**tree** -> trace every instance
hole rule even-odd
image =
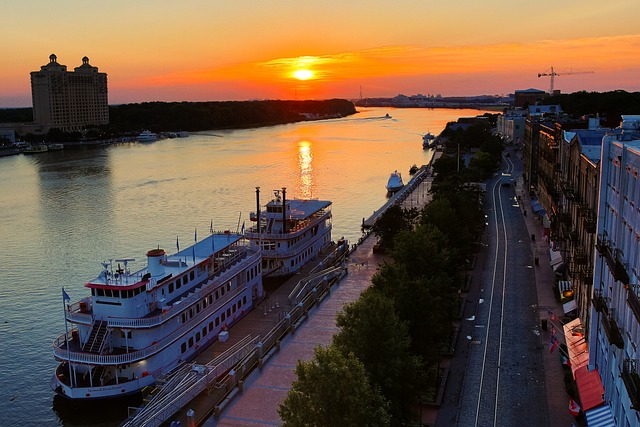
[[[341,331],[333,337],[333,345],[345,355],[352,353],[362,362],[372,385],[377,386],[390,405],[390,411],[395,424],[408,420],[411,403],[416,401],[421,375],[421,360],[411,352],[411,339],[408,333],[408,323],[400,320],[395,312],[394,301],[369,287],[357,301],[346,306],[338,316],[336,322]]]
[[[380,246],[384,248],[392,248],[394,240],[397,234],[404,230],[411,230],[418,216],[418,212],[416,208],[408,209],[404,209],[398,205],[393,205],[388,208],[374,224],[372,230],[378,238]]]
[[[455,266],[455,256],[445,234],[440,231],[436,226],[429,224],[419,225],[415,230],[405,230],[398,234],[395,241],[394,248],[391,255],[395,262],[404,265],[410,278],[416,278],[437,275],[442,272],[451,273],[459,266]]]
[[[452,298],[453,280],[441,271],[435,270],[429,275],[423,275],[418,277],[408,274],[406,264],[395,263],[383,265],[372,279],[374,289],[394,300],[395,310],[401,320],[407,322],[411,339],[411,347],[413,352],[421,357],[426,364],[437,362],[441,353],[441,349],[446,345],[451,332],[451,306],[456,301]]]
[[[335,347],[330,346],[325,348],[317,347],[314,352],[314,359],[308,362],[299,361],[295,369],[297,380],[293,382],[292,387],[277,410],[283,422],[283,427],[324,427],[347,426],[380,427],[390,426],[390,419],[384,399],[370,384],[363,364],[352,354],[345,355]]]

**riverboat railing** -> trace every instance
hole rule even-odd
[[[185,308],[201,299],[201,294],[207,290],[210,285],[223,283],[231,279],[238,274],[238,270],[228,269],[246,253],[244,251],[230,258],[221,274],[215,276],[199,289],[192,294],[180,300],[180,304],[174,304],[160,314],[155,316],[140,318],[125,318],[107,317],[108,327],[141,328],[150,328],[158,326],[169,319],[176,316],[182,312]],[[93,320],[93,315],[80,312],[80,302],[70,306],[70,310],[74,309],[74,312],[66,311],[67,320],[74,323],[91,324]],[[247,257],[247,262],[251,262],[260,257],[261,253],[255,253]]]
[[[162,350],[185,333],[185,327],[182,326],[167,336],[161,339],[157,342],[143,349],[123,354],[96,354],[73,351],[70,351],[63,347],[65,340],[65,333],[54,340],[53,344],[55,357],[60,360],[70,360],[71,362],[101,365],[108,365],[112,366],[130,363],[144,359]],[[227,294],[209,309],[203,311],[192,319],[188,324],[191,325],[201,322],[223,307],[231,300],[236,298],[244,292],[244,289],[239,289],[234,292]],[[72,339],[71,333],[67,338]]]
[[[321,222],[330,216],[330,210],[325,210],[323,209],[321,213],[316,214],[314,218],[310,220],[310,223],[304,227],[297,227],[285,234],[281,233],[259,233],[257,228],[259,225],[252,227],[245,233],[245,237],[254,239],[260,237],[265,240],[276,239],[281,239],[285,238],[289,239],[294,238],[300,235],[304,234],[305,230]]]

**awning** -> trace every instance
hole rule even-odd
[[[567,314],[577,309],[577,304],[574,298],[568,302],[563,304],[563,310],[565,314]]]
[[[615,427],[616,425],[612,416],[610,408],[608,404],[604,404],[604,405],[585,412],[588,427]]]
[[[606,402],[603,399],[604,390],[598,370],[596,369],[589,371],[587,366],[584,366],[575,371],[575,377],[576,383],[580,397],[580,401],[582,406],[582,410],[586,412],[601,405]]]
[[[557,266],[561,263],[563,262],[562,254],[561,251],[557,251],[550,248],[549,252],[550,254],[550,264],[552,268]]]
[[[584,338],[582,326],[580,318],[577,318],[563,326],[566,344],[569,358],[571,365],[572,372],[575,379],[575,371],[588,365],[589,357],[588,347]]]
[[[535,200],[531,202],[531,206],[532,210],[534,213],[542,216],[546,215],[546,211],[543,207],[538,201]]]

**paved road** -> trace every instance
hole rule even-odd
[[[464,338],[470,342],[466,372],[458,417],[458,426],[541,426],[549,424],[544,378],[544,366],[542,356],[534,265],[529,235],[512,185],[502,186],[498,177],[488,184],[486,196],[488,230],[484,259],[479,259],[476,263],[482,263],[483,271],[477,300],[471,302],[475,307],[475,314],[464,319],[461,330],[469,332]],[[521,172],[517,169],[513,170],[514,165],[506,159],[510,170],[516,175]]]

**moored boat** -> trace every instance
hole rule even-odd
[[[32,154],[43,153],[48,151],[48,148],[46,144],[37,144],[33,145],[29,145],[23,149],[22,153],[25,154]]]
[[[426,149],[435,148],[435,142],[436,138],[432,133],[428,132],[423,136],[422,145],[423,149]]]
[[[103,263],[103,269],[99,276],[84,285],[90,289],[90,295],[71,304],[67,292],[62,290],[66,331],[53,342],[54,356],[59,363],[51,380],[52,389],[62,396],[77,401],[85,401],[136,394],[145,387],[153,384],[157,378],[194,357],[200,350],[214,342],[220,334],[249,312],[263,296],[260,252],[250,248],[241,234],[211,232],[210,236],[172,255],[158,247],[147,252],[146,266],[132,274],[128,266],[134,259],[122,259]]]
[[[251,243],[251,248],[262,248],[262,267],[263,275],[273,278],[292,275],[313,258],[323,249],[331,245],[331,221],[332,217],[330,201],[311,199],[299,199],[287,200],[286,195],[286,188],[274,191],[274,198],[262,209],[260,203],[260,189],[256,187],[256,212],[252,212],[249,218],[256,223],[246,231],[245,236]]]
[[[137,141],[143,143],[154,142],[158,140],[158,135],[154,133],[147,130],[146,130],[142,132],[136,137]]]
[[[401,189],[404,185],[402,178],[400,173],[397,170],[392,173],[391,174],[387,183],[386,186],[387,191],[391,193],[395,192]]]

